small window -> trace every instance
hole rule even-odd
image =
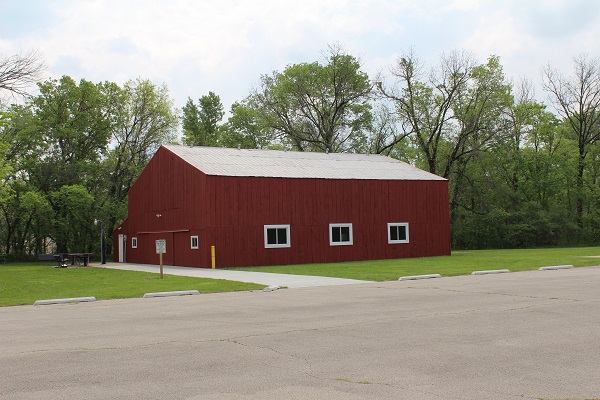
[[[330,224],[330,246],[341,245],[352,245],[353,243],[352,224]]]
[[[279,248],[290,247],[290,225],[264,225],[264,242],[265,248]]]
[[[131,242],[131,247],[133,248],[137,248],[137,239],[136,237],[132,237]]]
[[[388,223],[388,243],[390,244],[409,243],[409,232],[408,223]]]
[[[191,249],[198,249],[199,247],[198,236],[191,236]]]

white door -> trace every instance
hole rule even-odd
[[[118,261],[122,263],[125,262],[125,256],[126,240],[127,240],[125,235],[119,233],[118,237],[119,249],[118,248],[119,254],[118,252],[119,256]]]

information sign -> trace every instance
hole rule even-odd
[[[166,240],[162,239],[163,240],[156,240],[156,254],[162,254],[166,253]]]

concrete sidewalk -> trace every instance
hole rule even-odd
[[[255,283],[270,286],[276,285],[282,287],[295,288],[346,285],[350,284],[365,283],[369,281],[327,277],[297,275],[231,270],[198,268],[171,266],[163,266],[163,271],[165,274],[226,280]],[[101,267],[116,269],[137,271],[159,273],[159,266],[155,265],[120,263],[107,263]]]

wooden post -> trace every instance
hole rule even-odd
[[[159,254],[160,264],[160,277],[162,280],[163,276],[163,253],[161,253]]]
[[[158,240],[156,240],[156,253],[159,254],[160,272],[160,277],[162,280],[163,276],[163,253],[166,253],[166,240],[162,239]]]

